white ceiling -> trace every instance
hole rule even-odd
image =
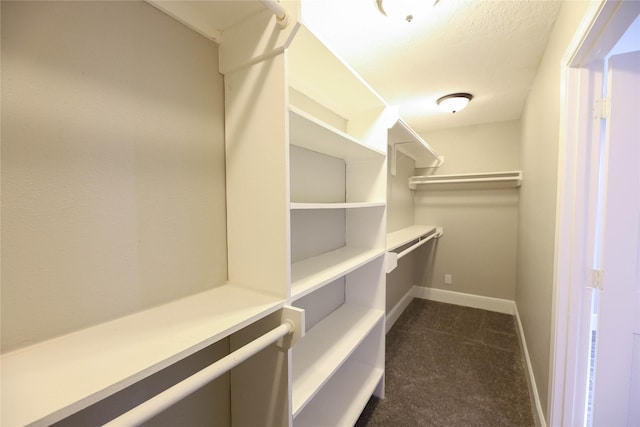
[[[378,11],[375,0],[307,0],[303,3],[308,24],[326,44],[348,63],[391,105],[398,105],[405,120],[417,131],[422,131],[517,119],[520,117],[528,93],[561,5],[561,1],[507,0],[441,0],[434,6],[415,13],[413,22],[385,17]],[[466,109],[454,114],[440,112],[434,103],[439,97],[454,92],[470,92],[475,97]]]
[[[411,1],[422,4],[421,10],[416,11],[412,22],[387,17],[380,13],[375,0],[300,0],[303,8],[304,23],[338,55],[356,70],[389,104],[398,106],[405,121],[418,132],[447,128],[518,119],[521,115],[530,88],[561,5],[562,0],[440,0],[433,6],[434,0],[383,0],[388,2]],[[146,0],[186,23],[196,30],[219,42],[225,30],[244,17],[264,10],[260,2],[240,0],[179,1]],[[469,92],[475,96],[467,108],[454,114],[441,112],[434,102],[441,96],[456,92]],[[285,6],[289,0],[281,0]]]

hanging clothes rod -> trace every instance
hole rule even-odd
[[[270,10],[271,10],[276,17],[278,25],[282,28],[286,28],[289,22],[289,15],[286,10],[281,4],[278,0],[260,0],[263,5]]]
[[[519,187],[522,182],[522,171],[508,171],[504,172],[481,173],[465,174],[441,175],[413,176],[409,178],[409,189],[416,190],[418,185],[453,184],[476,183],[499,183],[499,182],[512,184],[515,187]]]
[[[441,235],[440,233],[436,232],[424,238],[419,240],[418,242],[406,249],[398,253],[397,258],[398,259],[400,259],[414,250],[435,238],[439,238]]]
[[[435,231],[425,237],[419,236],[417,242],[404,250],[398,253],[391,251],[387,252],[385,258],[385,267],[386,273],[390,273],[397,268],[398,264],[398,260],[402,258],[419,247],[432,240],[439,238],[443,236],[444,232],[442,227],[437,227]],[[411,241],[416,240],[412,239]]]
[[[157,415],[201,388],[283,337],[295,331],[294,323],[286,318],[283,323],[265,334],[191,376],[155,396],[104,425],[110,427],[124,427],[137,426]]]

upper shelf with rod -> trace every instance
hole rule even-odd
[[[396,176],[396,164],[398,152],[414,159],[416,163],[415,168],[434,167],[440,167],[444,162],[444,157],[440,155],[405,122],[403,118],[398,118],[397,122],[389,129],[388,136],[388,143],[391,147],[391,175]]]
[[[413,190],[419,189],[423,186],[445,185],[457,187],[461,185],[480,185],[484,188],[513,188],[520,187],[522,182],[522,171],[506,171],[504,172],[478,173],[463,174],[441,175],[413,176],[409,178],[409,188]]]
[[[2,355],[2,425],[50,425],[130,386],[220,340],[280,309],[284,303],[280,298],[257,292],[229,283],[216,288],[78,331]]]
[[[444,228],[430,225],[413,225],[387,234],[387,243],[386,247],[387,251],[385,262],[386,273],[389,273],[397,267],[398,260],[402,258],[419,247],[433,239],[439,239],[444,233]],[[414,243],[400,252],[393,252],[397,249],[412,243]]]

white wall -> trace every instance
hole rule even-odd
[[[440,130],[422,133],[421,136],[441,155],[445,157],[445,163],[436,169],[423,168],[416,171],[421,174],[447,174],[493,172],[498,171],[516,170],[520,168],[520,120],[514,120]]]
[[[516,302],[523,327],[538,391],[547,419],[548,409],[546,404],[548,397],[550,354],[551,306],[553,278],[558,151],[560,111],[560,91],[561,59],[589,4],[585,1],[575,2],[564,2],[531,90],[522,118],[522,165],[524,180],[520,192],[520,205],[518,223]]]
[[[223,104],[222,76],[217,72],[217,46],[144,2],[2,2],[2,351],[11,350],[216,286],[226,280],[226,230]]]
[[[389,233],[410,226],[414,224],[414,204],[412,192],[409,190],[408,183],[409,177],[415,175],[415,161],[409,157],[398,152],[396,164],[396,175],[392,177],[391,173],[392,161],[388,156],[387,192],[387,232]],[[389,147],[388,153],[390,157],[391,148]]]
[[[217,46],[144,2],[2,2],[1,184],[2,195],[1,312],[2,352],[9,351],[219,285],[227,278],[223,85],[218,69]],[[103,420],[228,352],[228,340],[215,345],[68,420],[66,425],[88,425]],[[229,425],[229,378],[225,375],[201,392],[193,395],[154,421],[154,425]]]
[[[445,235],[438,240],[436,250],[422,255],[425,266],[421,285],[429,287],[483,296],[513,300],[515,296],[518,189],[473,189],[469,187],[463,189],[445,190],[429,186],[427,190],[414,191],[416,223],[443,226]],[[416,174],[446,174],[518,170],[520,166],[520,121],[508,121],[436,131],[420,135],[438,152],[445,157],[445,164],[437,169],[417,169]],[[452,274],[453,285],[444,284],[444,274]]]
[[[396,165],[396,176],[390,174],[391,162],[389,157],[387,180],[387,229],[388,233],[410,226],[414,224],[414,206],[413,197],[408,185],[408,179],[415,174],[415,162],[410,158],[399,153]],[[386,276],[387,281],[386,288],[386,310],[388,314],[394,307],[412,288],[420,283],[420,278],[424,270],[424,248],[429,247],[434,243],[427,243],[417,250],[410,253],[399,261],[396,269]]]

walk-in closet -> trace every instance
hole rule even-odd
[[[359,17],[337,8],[335,22],[326,17],[335,0],[147,1],[1,1],[2,113],[1,426],[16,426],[353,426],[372,402],[385,400],[387,335],[405,312],[421,319],[405,337],[450,326],[433,313],[464,313],[467,324],[481,318],[483,333],[508,335],[522,370],[517,378],[523,390],[519,417],[546,426],[550,416],[555,262],[556,202],[560,157],[560,60],[585,15],[596,2],[522,2],[543,31],[531,43],[537,46],[535,61],[520,68],[529,84],[501,119],[467,122],[457,106],[427,129],[410,108],[387,96],[391,82],[373,79],[375,62],[368,63],[342,31],[357,29]],[[515,39],[521,20],[493,1],[439,0],[428,6],[449,12],[441,24],[455,22],[453,11],[468,10],[470,28],[496,43],[507,35],[491,33],[471,15],[502,22]],[[457,93],[473,108],[483,109],[493,97],[509,98],[509,81],[496,93]],[[386,0],[359,1],[378,21],[394,19]],[[394,53],[409,55],[416,25],[406,28]],[[421,24],[419,15],[403,14],[401,25]],[[447,72],[445,59],[431,63],[433,74]],[[431,103],[444,94],[473,88],[442,87]],[[501,61],[510,66],[522,59],[517,52]],[[410,80],[399,62],[397,83]],[[387,28],[367,35],[376,44]],[[463,37],[450,47],[464,49]]]

